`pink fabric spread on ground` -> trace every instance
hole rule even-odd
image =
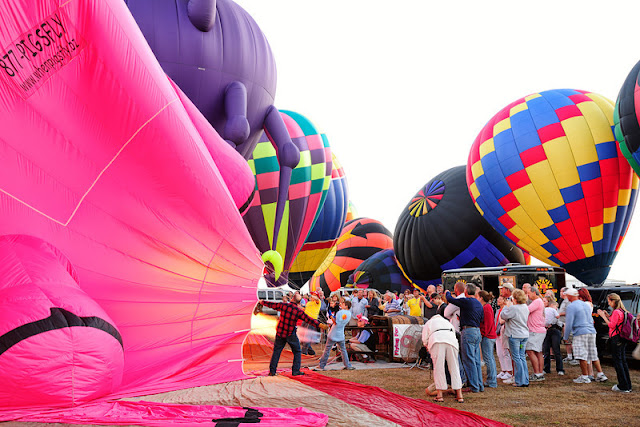
[[[444,407],[419,399],[412,398],[393,393],[378,387],[369,386],[329,377],[309,371],[305,371],[306,375],[290,377],[318,390],[345,401],[378,416],[394,422],[402,426],[411,427],[418,425],[434,427],[442,426],[473,427],[487,426],[492,427],[503,427],[508,425],[468,412]]]
[[[95,424],[157,426],[162,427],[169,425],[191,426],[212,425],[221,427],[258,425],[273,426],[296,426],[321,427],[327,425],[328,415],[312,412],[304,408],[255,408],[231,407],[204,405],[188,405],[161,403],[141,401],[137,402],[116,401],[91,403],[75,408],[57,411],[39,415],[32,415],[21,419],[20,421],[42,422],[54,422]]]

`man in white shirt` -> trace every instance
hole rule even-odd
[[[459,341],[460,333],[460,322],[459,318],[460,314],[460,308],[453,304],[448,304],[445,308],[444,312],[444,316],[454,327],[457,336]],[[465,291],[465,284],[462,282],[456,282],[454,286],[454,293],[456,296],[456,298],[465,298],[464,289]],[[460,375],[463,383],[467,382],[466,374],[465,373],[464,368],[460,360],[460,355],[458,352],[458,362],[460,371]]]
[[[460,333],[460,323],[459,319],[460,309],[459,307],[452,304],[448,304],[444,312],[444,317],[451,322],[455,329],[458,334]],[[456,296],[456,298],[463,298],[465,297],[464,293],[465,285],[463,282],[457,282],[454,286],[454,293]]]
[[[366,317],[368,313],[366,307],[368,304],[368,300],[364,296],[364,292],[362,289],[358,289],[357,293],[351,300],[351,320],[349,324],[351,326],[355,326],[357,322],[356,323],[356,319],[358,315]]]

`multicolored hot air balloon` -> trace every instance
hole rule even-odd
[[[393,238],[391,232],[378,221],[367,218],[360,218],[346,223],[336,244],[331,248],[330,252],[310,280],[310,290],[322,289],[328,296],[330,292],[345,286],[349,277],[362,262],[374,254],[383,250],[393,248]]]
[[[500,266],[511,262],[524,263],[523,252],[491,227],[474,206],[468,191],[465,176],[465,166],[458,166],[440,173],[419,190],[403,210],[398,219],[394,235],[394,248],[398,262],[411,280],[417,285],[425,289],[430,284],[440,283],[442,270],[457,268]]]
[[[376,253],[361,263],[352,274],[348,278],[347,285],[353,285],[357,287],[365,287],[375,289],[383,293],[389,291],[402,293],[407,289],[413,288],[411,282],[407,279],[398,265],[393,249],[388,249]]]
[[[549,264],[561,266],[585,284],[599,284],[605,280],[627,231],[637,198],[638,179],[618,148],[613,133],[613,102],[599,95],[584,91],[565,89],[535,93],[508,105],[489,121],[473,144],[467,164],[467,182],[476,206],[491,225],[531,255]]]
[[[322,191],[319,206],[321,208],[324,204],[331,183],[332,177],[334,155],[333,154],[326,134],[320,132],[310,120],[304,116],[296,112],[288,110],[281,110],[281,113],[293,118],[296,123],[301,129],[303,133],[307,138],[315,140],[320,136],[324,148],[325,168],[325,173],[324,180],[322,184]],[[322,210],[318,209],[312,223],[312,230]],[[319,180],[313,182],[316,186],[320,184]],[[319,176],[319,170],[314,174]],[[316,170],[320,168],[315,165]],[[317,192],[317,189],[311,192]],[[319,155],[314,152],[317,157]],[[318,144],[315,142],[314,146]]]
[[[638,62],[631,71],[624,82],[617,99],[614,112],[615,132],[615,136],[622,153],[636,173],[640,175],[640,87],[639,83],[640,75],[640,62]]]
[[[284,271],[277,279],[271,271],[264,276],[271,286],[278,286],[288,283],[288,274],[291,264],[301,248],[312,226],[329,180],[325,156],[326,150],[322,137],[302,115],[296,114],[292,117],[285,113],[281,113],[290,135],[301,154],[300,162],[293,172],[284,212],[283,221],[277,241],[274,237],[273,232],[277,220],[276,213],[280,169],[275,149],[267,137],[263,137],[256,147],[248,163],[256,178],[256,193],[252,203],[244,216],[245,223],[259,250],[265,252],[272,249],[280,253],[284,262]],[[298,123],[302,123],[304,131]]]
[[[306,240],[304,245],[294,260],[288,277],[298,288],[303,286],[320,266],[336,243],[344,225],[347,212],[348,190],[347,181],[342,167],[334,153],[332,153],[332,164],[331,179],[326,198],[313,227]]]

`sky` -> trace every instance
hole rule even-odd
[[[416,192],[437,174],[452,167],[465,164],[472,144],[484,124],[503,107],[528,94],[551,89],[571,88],[595,92],[615,101],[624,79],[640,57],[638,22],[640,3],[632,1],[437,1],[397,0],[393,2],[350,0],[237,0],[253,17],[266,35],[274,54],[278,71],[278,83],[275,103],[278,108],[296,111],[306,116],[327,136],[347,175],[351,199],[360,215],[377,219],[393,232],[399,215]],[[640,283],[640,269],[635,268],[637,255],[640,251],[640,218],[632,220],[628,233],[608,278]]]

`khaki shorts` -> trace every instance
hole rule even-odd
[[[525,350],[530,350],[536,352],[542,352],[543,343],[546,335],[546,333],[540,333],[530,332],[529,335],[528,341],[527,341]]]

